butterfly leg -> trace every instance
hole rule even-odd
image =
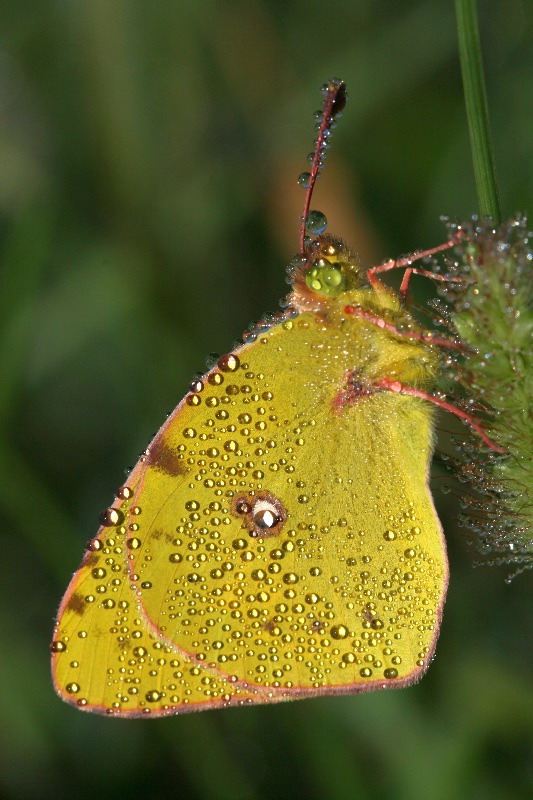
[[[406,331],[399,330],[393,323],[389,323],[380,317],[376,316],[365,310],[348,304],[343,311],[348,314],[362,318],[382,329],[401,337],[415,341],[420,341],[426,344],[432,344],[455,350],[463,351],[467,350],[461,343],[451,340],[434,336],[432,332]]]
[[[435,280],[439,280],[448,283],[464,283],[465,279],[458,276],[452,276],[440,275],[439,273],[435,273],[430,270],[423,270],[421,269],[408,267],[405,272],[401,283],[399,292],[403,300],[407,295],[409,282],[411,277],[413,274],[425,276]],[[400,265],[395,264],[396,267]]]
[[[374,288],[378,288],[381,284],[378,274],[399,268],[406,268],[400,287],[400,294],[404,299],[407,293],[410,279],[413,274],[423,275],[438,280],[445,282],[456,282],[461,283],[465,280],[460,277],[445,276],[435,273],[430,270],[419,269],[411,266],[413,262],[424,259],[446,250],[457,244],[458,239],[451,239],[446,242],[436,247],[416,253],[410,256],[394,260],[392,259],[379,265],[372,267],[367,270],[367,275],[370,283]]]
[[[426,392],[400,383],[388,378],[383,378],[374,385],[378,388],[383,389],[424,399],[466,421],[488,447],[498,453],[506,453],[507,451],[490,439],[483,429],[482,425],[476,418],[445,400]]]

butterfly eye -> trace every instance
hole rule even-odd
[[[305,276],[306,285],[315,292],[329,296],[333,296],[345,290],[345,279],[340,269],[325,258],[320,258],[315,260]]]

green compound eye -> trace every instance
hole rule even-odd
[[[345,279],[339,268],[333,265],[325,259],[319,259],[307,272],[305,277],[306,285],[312,290],[319,293],[330,296],[334,296],[345,290]]]

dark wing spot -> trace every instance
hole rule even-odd
[[[161,540],[159,539],[164,538],[167,543],[171,543],[174,537],[169,533],[161,529],[155,529],[150,532],[151,537],[156,540]]]
[[[88,551],[87,551],[83,560],[83,566],[88,567],[95,566],[99,562],[100,558],[98,554]]]
[[[166,444],[161,436],[158,440],[154,440],[147,451],[147,458],[148,464],[161,471],[173,477],[175,477],[181,474],[185,474],[186,470],[181,460],[179,459],[175,449]]]
[[[76,593],[74,593],[70,598],[67,604],[66,608],[81,616],[85,609],[85,602],[82,596]]]
[[[235,517],[240,518],[251,536],[257,538],[264,538],[279,535],[288,517],[287,512],[280,499],[267,491],[260,491],[237,495],[232,499],[231,512]]]

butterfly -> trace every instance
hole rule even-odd
[[[414,322],[405,301],[411,274],[428,272],[412,263],[454,245],[454,240],[423,253],[365,270],[343,241],[324,232],[323,214],[309,210],[311,195],[331,127],[346,99],[344,82],[333,78],[326,86],[311,171],[300,181],[307,189],[298,256],[290,266],[292,287],[283,311],[249,331],[243,344],[220,358],[204,376],[191,382],[190,391],[163,425],[101,518],[101,527],[89,546],[59,608],[51,649],[54,686],[61,698],[83,710],[124,717],[152,717],[205,709],[276,702],[327,694],[347,694],[411,685],[425,673],[435,650],[448,580],[446,546],[427,481],[434,442],[434,405],[441,405],[469,421],[490,447],[491,442],[475,420],[431,393],[438,373],[440,347],[457,345],[437,339]],[[399,293],[384,285],[379,274],[397,267],[406,267]]]

